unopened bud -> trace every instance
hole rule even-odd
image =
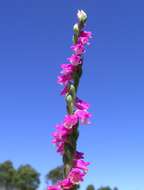
[[[79,21],[84,23],[85,21],[86,23],[87,18],[87,14],[82,10],[78,10],[77,16]]]
[[[79,27],[77,23],[75,25],[74,23],[73,29],[75,34],[78,34],[79,32]]]
[[[66,99],[67,105],[67,110],[69,114],[72,114],[73,112],[73,99],[71,95],[67,95]]]
[[[71,84],[70,87],[70,92],[73,98],[74,100],[75,98],[75,88],[73,84]]]
[[[69,105],[72,101],[73,103],[73,99],[71,95],[70,94],[66,96],[66,100]]]

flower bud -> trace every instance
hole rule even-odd
[[[71,104],[73,101],[73,99],[71,95],[67,95],[66,100],[68,104]]]
[[[86,23],[87,18],[87,14],[82,10],[78,10],[77,15],[79,21],[84,23],[85,21]]]
[[[75,98],[75,88],[73,84],[71,84],[70,87],[70,92],[73,98],[74,100]]]
[[[67,105],[67,110],[69,114],[72,114],[73,112],[73,99],[71,95],[67,95],[66,99]]]
[[[79,27],[77,23],[75,25],[74,23],[73,29],[75,34],[78,34],[79,32]]]

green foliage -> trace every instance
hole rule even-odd
[[[33,190],[37,189],[40,183],[39,177],[39,173],[29,165],[20,166],[17,170],[14,168],[12,162],[8,160],[3,163],[0,164],[0,185],[4,186],[7,190],[12,189],[12,187],[16,187],[21,190]]]
[[[105,187],[101,187],[97,190],[111,190],[113,189],[108,186]],[[118,188],[114,187],[113,190],[118,190]]]
[[[39,180],[40,175],[36,170],[29,165],[22,165],[16,170],[13,165],[13,163],[9,160],[2,163],[0,163],[0,185],[1,185],[5,186],[6,190],[9,190],[13,188],[11,187],[16,187],[21,190],[36,190],[38,187],[40,183],[40,178]],[[56,168],[51,170],[46,176],[46,180],[50,180],[52,183],[53,184],[57,183],[58,181],[63,179],[64,173],[64,167],[62,166],[60,166]],[[104,187],[101,187],[96,190],[118,190],[118,188],[113,188],[113,189],[108,186]],[[86,190],[95,190],[95,187],[91,184],[87,186]],[[77,189],[80,188],[79,184],[78,186],[77,184]]]
[[[60,180],[63,179],[64,171],[64,167],[62,166],[58,166],[60,167],[57,167],[51,170],[46,176],[46,180],[50,180],[52,183],[53,184],[54,184]]]
[[[91,184],[87,186],[86,190],[95,190],[95,189],[94,185]]]
[[[15,179],[15,183],[16,187],[22,190],[33,190],[37,189],[40,183],[39,176],[40,176],[38,172],[29,165],[23,165],[19,167],[16,173]]]
[[[0,164],[0,184],[5,186],[7,188],[9,187],[7,186],[12,187],[14,184],[14,180],[16,172],[16,171],[13,166],[12,162],[8,160],[9,161],[5,161],[5,162]]]
[[[117,186],[116,188],[115,186],[113,189],[108,186],[104,187],[101,187],[96,190],[118,190]],[[95,187],[91,184],[87,186],[86,190],[95,190]]]

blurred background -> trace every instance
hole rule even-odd
[[[85,153],[87,161],[91,162],[90,168],[87,176],[81,185],[81,189],[85,189],[90,184],[94,185],[96,189],[109,186],[114,190],[116,186],[120,190],[141,190],[144,185],[144,137],[144,68],[144,2],[141,0],[134,1],[126,0],[68,0],[51,0],[1,0],[0,3],[0,159],[1,167],[7,168],[7,164],[3,166],[6,160],[12,161],[12,163],[8,162],[8,167],[12,176],[11,170],[17,173],[22,172],[21,165],[25,166],[23,171],[32,170],[35,174],[36,184],[39,189],[44,189],[47,183],[45,176],[54,168],[62,164],[61,157],[56,153],[55,148],[51,143],[51,134],[54,130],[54,126],[62,120],[66,112],[64,99],[60,95],[61,88],[56,82],[57,75],[59,74],[61,64],[66,62],[66,58],[71,55],[70,45],[73,33],[72,28],[76,21],[76,14],[78,9],[82,9],[88,13],[88,20],[86,29],[93,32],[93,38],[85,56],[85,60],[82,77],[78,94],[82,98],[91,104],[92,122],[92,126],[80,127],[80,135],[78,143],[78,149]],[[39,172],[41,182],[39,187],[39,176]]]

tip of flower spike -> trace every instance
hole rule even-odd
[[[82,10],[78,10],[77,15],[79,22],[81,22],[85,23],[87,19],[87,14]]]

